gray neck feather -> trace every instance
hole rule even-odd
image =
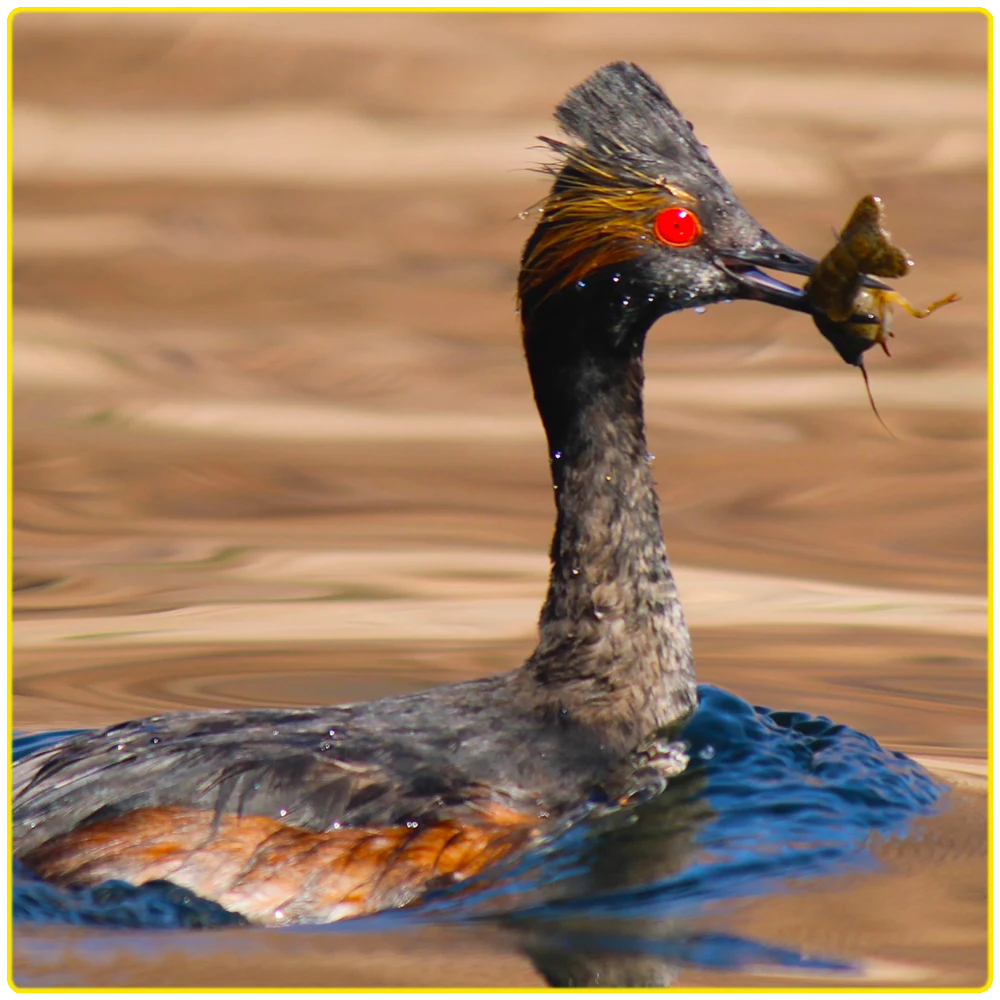
[[[633,746],[646,736],[686,715],[697,701],[689,635],[665,547],[643,423],[641,356],[611,368],[601,364],[602,379],[580,378],[586,388],[569,420],[560,420],[557,438],[548,423],[558,518],[552,548],[552,569],[548,596],[541,612],[539,645],[525,667],[541,687],[543,699],[557,710],[605,733],[609,743]]]

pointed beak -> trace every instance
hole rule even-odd
[[[785,273],[809,276],[816,267],[816,260],[772,239],[767,245],[753,251],[742,253],[724,253],[717,256],[716,264],[737,282],[741,290],[741,297],[763,301],[781,307],[812,314],[814,310],[805,295],[803,289],[789,285],[763,272],[761,268]],[[890,287],[874,278],[865,275],[863,283],[866,287],[884,289]]]

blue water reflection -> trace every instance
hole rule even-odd
[[[835,957],[815,957],[722,934],[693,934],[684,924],[711,903],[784,890],[788,880],[874,866],[871,838],[905,836],[913,819],[937,810],[945,789],[906,755],[884,749],[873,738],[822,717],[755,707],[721,689],[701,686],[699,708],[683,732],[693,764],[658,798],[632,810],[592,815],[488,879],[434,895],[418,907],[351,922],[331,930],[371,930],[412,925],[415,921],[498,920],[522,936],[524,947],[551,981],[565,985],[654,985],[667,983],[679,965],[732,969],[755,963],[821,970],[850,968]],[[25,921],[137,927],[220,926],[242,921],[218,907],[164,882],[137,888],[114,882],[91,890],[52,887],[18,868],[14,884],[14,916]],[[58,733],[16,738],[15,757],[38,750],[70,734]]]

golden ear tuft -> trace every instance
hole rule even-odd
[[[667,209],[697,205],[697,198],[659,178],[652,178],[634,171],[621,175],[613,172],[589,151],[561,144],[552,144],[565,158],[552,190],[543,205],[539,227],[529,244],[522,267],[521,294],[548,285],[548,293],[558,291],[604,267],[623,263],[641,256],[655,238],[673,245],[687,245],[657,237],[656,220]],[[700,224],[692,213],[686,212],[698,226],[700,237]]]

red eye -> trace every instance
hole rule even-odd
[[[656,218],[654,228],[658,238],[669,245],[676,247],[689,247],[698,241],[702,234],[703,230],[698,218],[693,212],[679,207],[672,207],[660,212]]]

